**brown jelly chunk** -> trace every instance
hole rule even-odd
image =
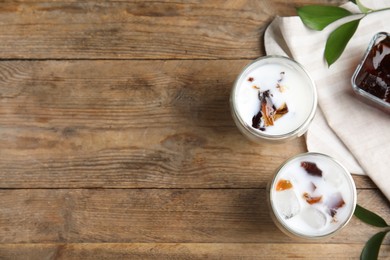
[[[303,167],[307,173],[313,176],[323,177],[322,176],[322,170],[317,167],[316,163],[306,161],[302,161],[304,162],[301,162],[301,167]]]
[[[281,191],[289,189],[291,189],[293,186],[291,182],[288,180],[282,179],[278,181],[276,185],[276,189],[277,191]]]
[[[356,79],[356,85],[360,88],[369,93],[389,103],[390,103],[390,37],[388,36],[373,46],[369,52],[367,57],[364,62],[361,70]]]
[[[318,203],[322,200],[322,196],[318,196],[314,197],[309,194],[310,193],[305,192],[303,195],[303,196],[307,203],[312,204],[310,205],[317,203]]]
[[[274,125],[274,121],[278,120],[280,118],[284,115],[288,113],[288,108],[286,103],[284,103],[278,108],[276,108],[272,100],[272,95],[269,90],[267,90],[263,92],[259,91],[258,98],[259,96],[260,104],[260,110],[256,115],[252,117],[252,127],[253,127],[262,131],[264,131],[266,127]]]

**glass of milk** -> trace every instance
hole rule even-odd
[[[315,114],[317,105],[317,94],[315,84],[306,71],[302,66],[293,60],[282,56],[264,56],[254,61],[245,67],[236,80],[231,92],[230,102],[232,115],[235,122],[240,131],[249,139],[256,142],[260,142],[264,140],[275,141],[282,141],[294,138],[300,136],[305,133],[309,125]]]
[[[268,200],[272,218],[275,223],[282,231],[291,236],[295,237],[311,239],[327,237],[332,235],[346,226],[353,215],[356,205],[357,196],[356,189],[352,176],[341,164],[332,158],[326,155],[318,153],[303,153],[289,159],[279,168],[268,186]]]

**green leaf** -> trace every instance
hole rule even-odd
[[[356,208],[354,212],[354,215],[362,221],[368,224],[378,227],[388,227],[388,225],[384,219],[375,213],[368,210],[358,205],[356,205]]]
[[[337,20],[344,17],[351,15],[352,13],[347,10],[340,7],[332,6],[310,5],[297,8],[297,12],[303,23],[310,28],[316,30],[322,30],[328,25]]]
[[[355,32],[358,27],[361,18],[359,19],[353,20],[344,24],[340,26],[331,33],[328,38],[326,43],[324,55],[329,66],[335,62],[341,55],[350,39],[351,39]]]
[[[362,4],[360,0],[356,0],[356,3],[359,8],[361,12],[366,13],[372,12],[373,10],[369,8],[368,8]]]
[[[366,242],[365,246],[362,251],[360,257],[361,260],[368,260],[377,259],[379,254],[380,247],[382,243],[384,238],[389,231],[388,229],[387,231],[383,231],[378,233],[373,236]]]
[[[356,4],[356,0],[351,0],[349,1]]]

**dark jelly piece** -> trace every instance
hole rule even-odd
[[[322,170],[318,168],[316,164],[312,162],[304,161],[302,162],[301,163],[301,167],[303,167],[307,173],[313,176],[323,177],[322,176]]]
[[[260,130],[264,127],[261,127],[261,120],[262,114],[260,110],[254,117],[253,115],[252,122],[252,127],[257,129],[261,129]]]

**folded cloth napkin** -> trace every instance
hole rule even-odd
[[[291,57],[304,66],[316,84],[318,93],[319,109],[308,131],[305,135],[306,144],[309,151],[325,153],[337,159],[353,174],[367,174],[390,201],[390,116],[384,112],[363,103],[354,96],[351,84],[351,78],[354,71],[361,60],[373,36],[378,32],[390,32],[390,25],[389,21],[390,11],[381,11],[367,16],[362,19],[356,32],[348,44],[341,57],[329,67],[323,57],[325,44],[328,36],[333,30],[351,18],[344,18],[331,24],[321,31],[316,31],[308,29],[297,16],[291,17],[276,17],[265,31],[264,42],[267,55],[283,55]],[[350,2],[341,6],[353,12],[360,12],[357,6]],[[381,1],[376,0],[376,7]],[[382,1],[389,6],[389,1]]]

